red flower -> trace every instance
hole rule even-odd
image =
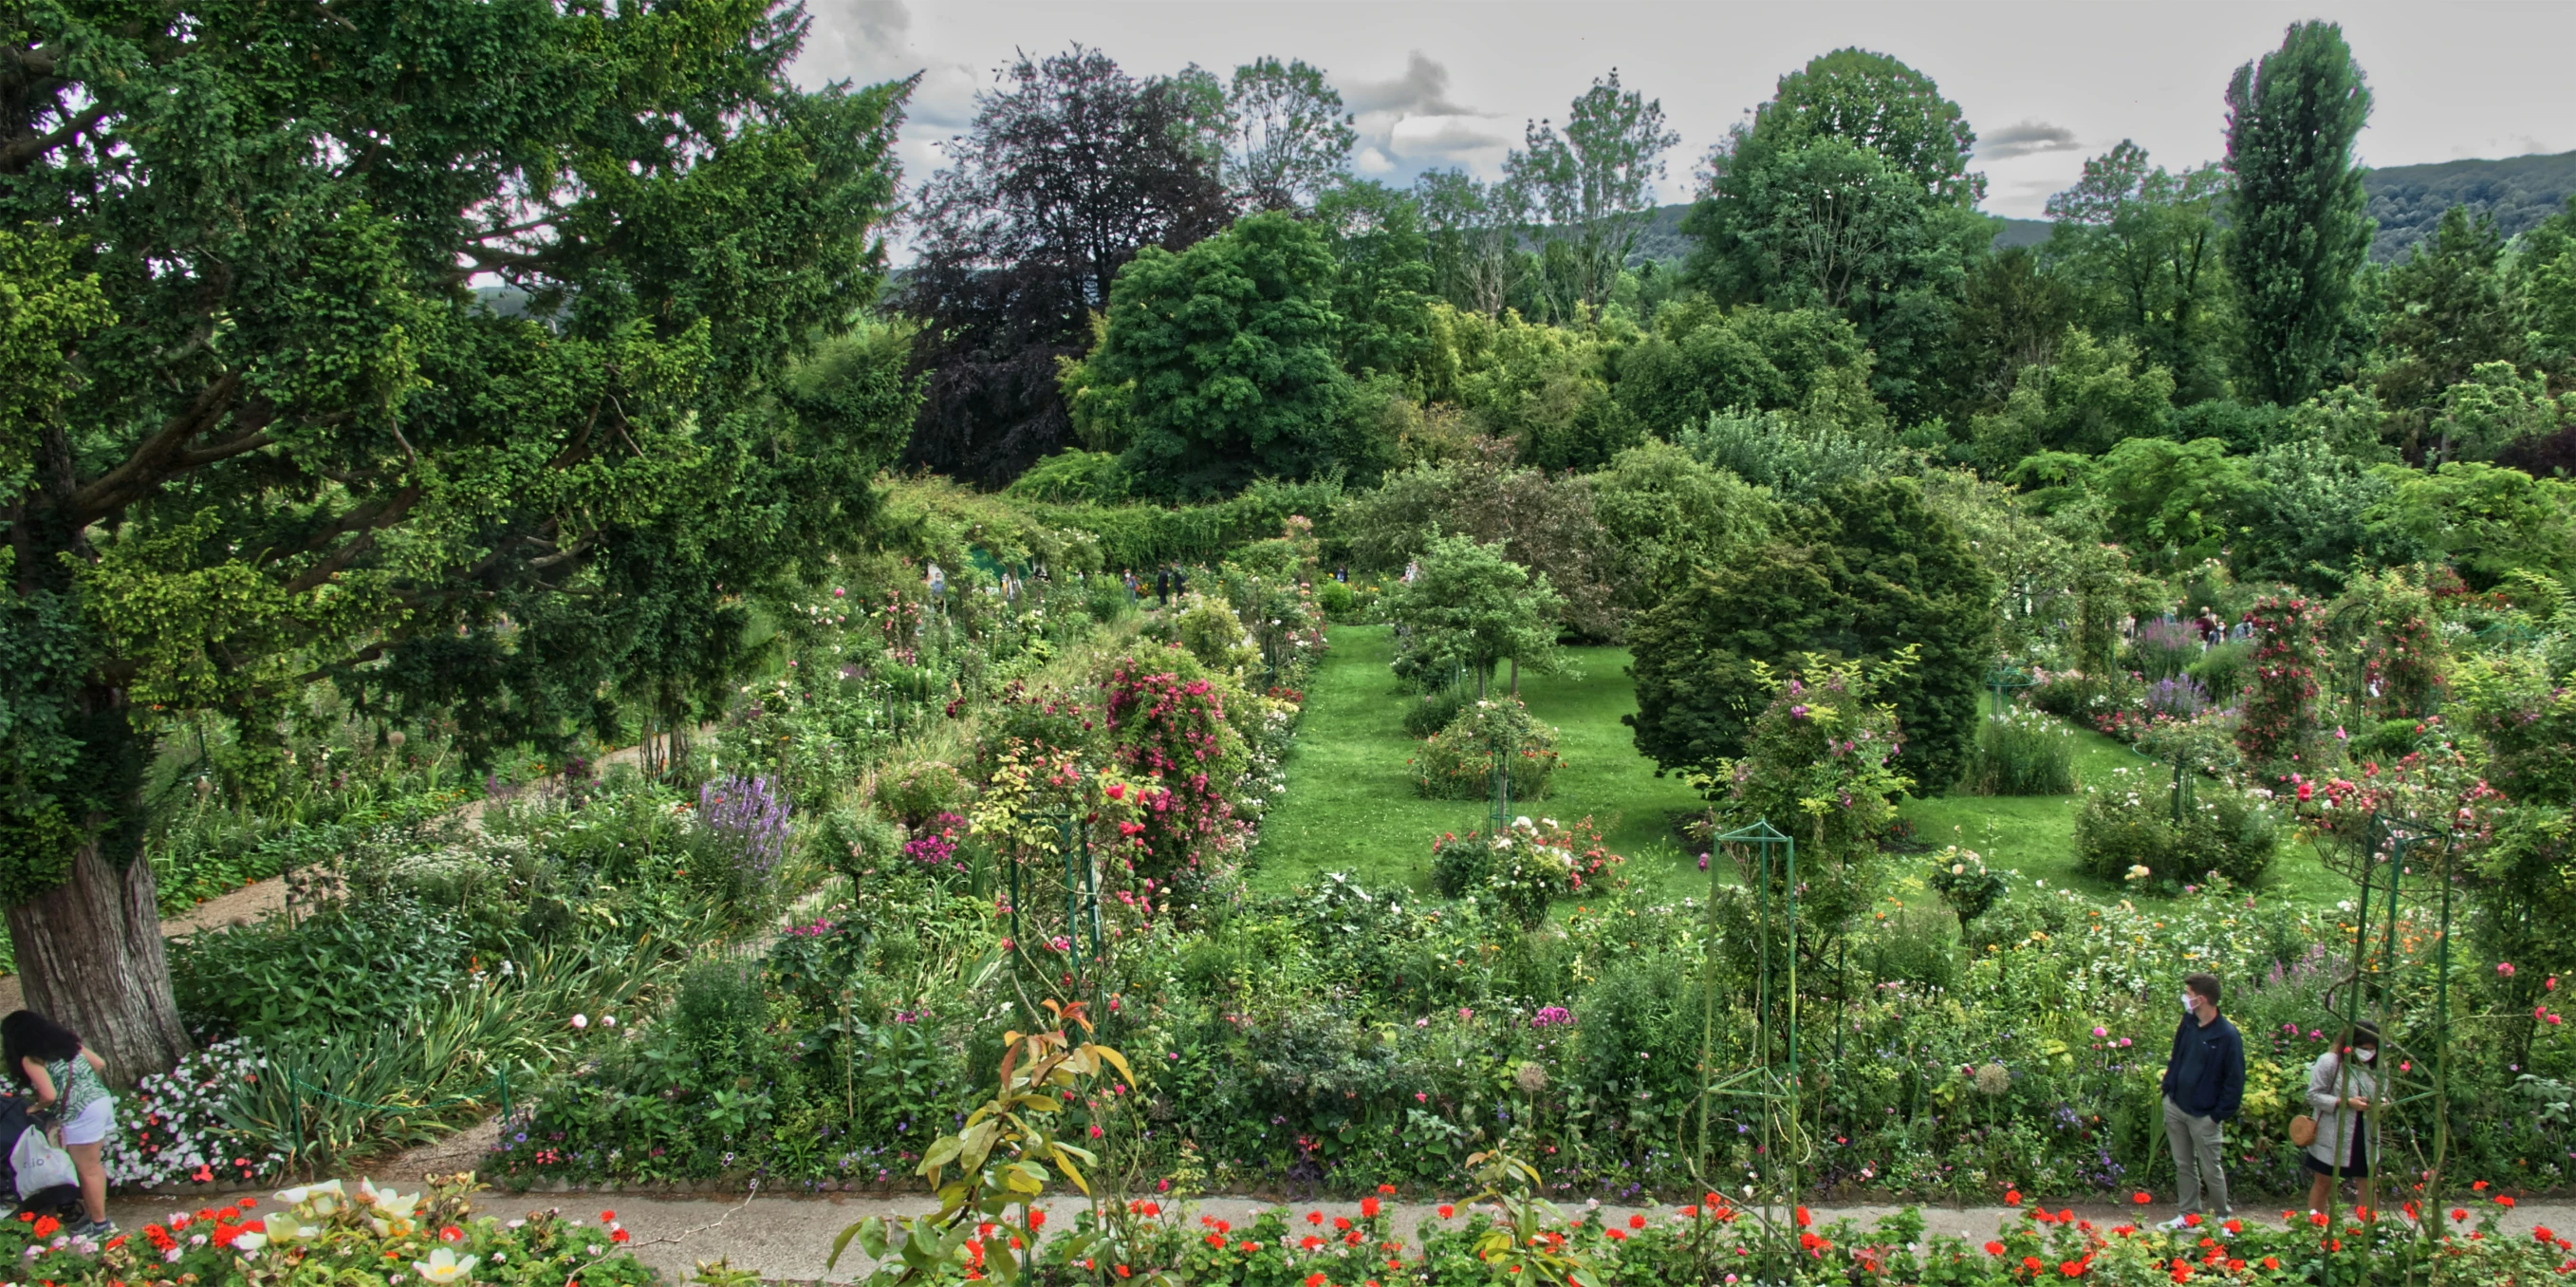
[[[1628,1222],[1629,1228],[1633,1230],[1643,1230],[1648,1223],[1646,1217],[1641,1214],[1636,1214],[1631,1216]]]
[[[1438,1216],[1443,1219],[1454,1218],[1455,1208],[1450,1204],[1441,1204],[1437,1209]]]
[[[2152,1194],[2146,1191],[2138,1191],[2133,1194],[2133,1201],[2140,1205],[2146,1205],[2152,1202]]]
[[[2515,1199],[2509,1196],[2499,1196],[2494,1200],[2499,1206],[2510,1209],[2515,1206]]]
[[[628,1242],[631,1238],[631,1234],[622,1228],[612,1230],[610,1235],[612,1242],[620,1244]]]
[[[1397,1191],[1396,1187],[1391,1184],[1382,1184],[1378,1186],[1377,1191],[1380,1195],[1387,1196],[1393,1196]]]
[[[2015,1189],[2008,1189],[2005,1198],[2006,1205],[2019,1206],[2022,1200],[2021,1194]]]
[[[609,1224],[615,1222],[615,1213],[611,1210],[604,1210],[599,1213],[599,1221],[603,1224]]]
[[[1360,1207],[1361,1213],[1364,1218],[1375,1218],[1380,1212],[1380,1201],[1375,1197],[1363,1198]]]
[[[1984,1250],[1990,1255],[1999,1256],[2005,1253],[2005,1245],[1998,1240],[1991,1240],[1984,1244]]]
[[[59,1220],[51,1216],[44,1216],[34,1219],[33,1232],[37,1238],[49,1238],[61,1228]]]

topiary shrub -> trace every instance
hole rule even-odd
[[[2231,641],[2210,648],[2186,669],[2186,676],[2200,684],[2212,702],[2220,706],[2233,705],[2242,694],[2252,675],[2254,644],[2246,641]]]
[[[1462,709],[1456,718],[1426,741],[1410,762],[1417,792],[1425,798],[1471,800],[1491,795],[1493,752],[1498,740],[1506,747],[1511,788],[1514,800],[1543,799],[1562,760],[1556,750],[1557,730],[1533,720],[1520,700],[1506,696],[1478,701]]]
[[[1349,623],[1358,621],[1359,597],[1348,584],[1337,580],[1326,580],[1315,589],[1315,601],[1329,622]]]
[[[1248,669],[1259,665],[1260,657],[1240,619],[1229,605],[1220,599],[1201,596],[1176,618],[1177,639],[1204,667],[1219,672]]]

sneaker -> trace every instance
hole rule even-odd
[[[2162,1223],[2161,1228],[2170,1231],[2180,1231],[2190,1227],[2188,1215],[2178,1215],[2170,1220]]]
[[[97,1243],[103,1243],[114,1236],[119,1230],[112,1220],[99,1220],[97,1221],[85,1221],[67,1230],[71,1236]]]

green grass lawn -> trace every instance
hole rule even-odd
[[[1432,843],[1440,833],[1484,827],[1489,813],[1483,802],[1426,800],[1415,794],[1406,765],[1416,745],[1400,722],[1408,697],[1391,676],[1392,634],[1385,626],[1334,626],[1330,652],[1310,684],[1304,722],[1288,765],[1288,794],[1265,818],[1252,876],[1254,888],[1277,892],[1307,884],[1321,871],[1346,871],[1370,886],[1404,885],[1428,894]],[[1558,728],[1564,764],[1547,799],[1515,806],[1517,812],[1569,821],[1591,815],[1612,850],[1630,857],[1627,875],[1679,895],[1706,888],[1695,858],[1671,840],[1674,815],[1701,808],[1699,797],[1677,778],[1658,778],[1619,719],[1636,708],[1627,652],[1619,648],[1572,648],[1569,674],[1522,676],[1522,694],[1537,718]],[[2108,899],[2120,891],[2075,869],[2072,836],[2078,797],[1993,797],[1953,795],[1904,801],[1899,810],[1926,843],[1963,843],[2000,868]],[[2266,891],[2323,906],[2351,894],[2306,845],[2284,845]],[[2102,734],[2079,729],[2077,772],[2086,783],[2107,784],[2121,767],[2142,770],[2160,787],[2168,770]]]
[[[2113,884],[2082,873],[2077,867],[2072,834],[2081,796],[2003,797],[1956,794],[1903,801],[1899,816],[1913,822],[1918,840],[1938,845],[1958,843],[1979,853],[1993,867],[2108,899],[2121,896]],[[2155,791],[2164,791],[2170,782],[2170,765],[2143,757],[2123,743],[2088,729],[2078,729],[2077,771],[2082,784],[2108,787],[2125,768]],[[2351,895],[2349,883],[2327,871],[2309,845],[2284,843],[2262,891],[2326,906]]]
[[[1443,832],[1483,828],[1489,817],[1484,802],[1427,800],[1416,795],[1406,765],[1416,745],[1400,722],[1408,697],[1393,680],[1391,631],[1385,626],[1336,626],[1330,632],[1331,651],[1308,687],[1308,707],[1288,769],[1288,797],[1265,818],[1252,881],[1257,889],[1279,891],[1307,883],[1320,871],[1351,871],[1367,885],[1403,884],[1428,893],[1432,842]],[[1547,798],[1515,807],[1517,812],[1569,821],[1591,815],[1612,851],[1631,856],[1630,877],[1680,881],[1685,868],[1676,845],[1654,843],[1668,834],[1672,814],[1699,806],[1697,795],[1676,779],[1654,777],[1654,765],[1636,752],[1620,716],[1635,709],[1626,650],[1617,648],[1572,648],[1570,674],[1522,676],[1521,691],[1535,717],[1560,729],[1559,749],[1565,761]]]

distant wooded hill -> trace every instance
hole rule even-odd
[[[2372,170],[2364,179],[2371,216],[2378,221],[2372,256],[2383,262],[2401,259],[2416,241],[2430,234],[2450,205],[2465,204],[2471,212],[2493,214],[2503,235],[2513,237],[2562,209],[2576,189],[2576,151],[2493,160],[2466,160]],[[1639,240],[1631,261],[1686,259],[1692,247],[1679,226],[1688,204],[1661,206]],[[1998,247],[2039,244],[2049,239],[2050,221],[2006,218],[1995,242]]]

